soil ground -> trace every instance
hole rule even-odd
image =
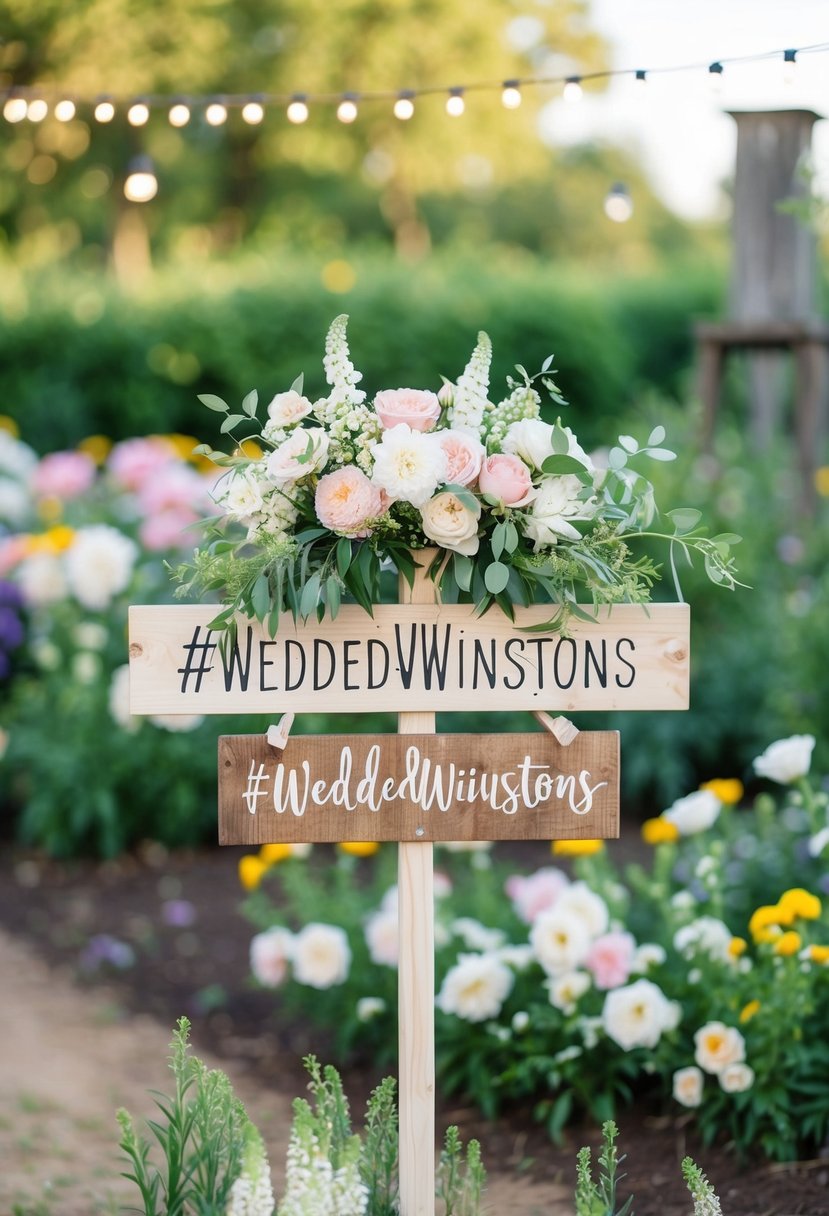
[[[274,995],[249,987],[247,957],[251,929],[239,913],[235,850],[169,854],[151,845],[140,854],[109,863],[61,865],[19,853],[0,864],[0,1216],[102,1216],[132,1198],[119,1173],[115,1111],[121,1104],[142,1118],[153,1110],[147,1089],[167,1087],[166,1055],[172,1025],[182,1012],[192,1019],[195,1052],[211,1065],[224,1068],[266,1138],[278,1192],[289,1129],[291,1100],[306,1087],[300,1057],[312,1049],[325,1060],[325,1045],[304,1026],[282,1026],[274,1016]],[[778,1167],[759,1161],[741,1169],[723,1145],[703,1150],[695,1140],[687,1118],[661,1117],[638,1106],[620,1115],[622,1151],[628,1154],[621,1194],[634,1193],[636,1216],[685,1216],[692,1208],[679,1175],[679,1161],[688,1152],[703,1166],[720,1194],[725,1216],[829,1216],[829,1159]],[[474,1111],[445,1105],[437,1114],[440,1128],[457,1121],[464,1138],[479,1137],[489,1175],[488,1210],[494,1216],[571,1216],[576,1148],[598,1140],[596,1127],[571,1128],[566,1146],[555,1148],[521,1111],[495,1124],[483,1123]],[[135,962],[121,970],[107,964],[90,970],[89,939],[104,933],[131,947]],[[343,1074],[355,1112],[380,1076],[366,1068]],[[173,901],[186,901],[193,919],[188,925],[170,923]]]

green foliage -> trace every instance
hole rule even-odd
[[[682,1175],[686,1182],[694,1204],[694,1216],[721,1216],[721,1209],[719,1200],[712,1186],[699,1166],[689,1157],[685,1157],[681,1164]]]
[[[575,1194],[576,1216],[633,1216],[632,1209],[633,1198],[629,1197],[617,1210],[616,1190],[624,1175],[618,1175],[618,1167],[625,1158],[619,1156],[615,1141],[618,1136],[618,1128],[611,1119],[602,1124],[602,1146],[599,1158],[600,1173],[598,1184],[593,1180],[591,1165],[591,1151],[589,1147],[582,1148],[577,1155],[577,1186]]]
[[[474,1139],[469,1141],[464,1159],[463,1147],[457,1127],[453,1125],[447,1128],[437,1171],[437,1194],[444,1204],[445,1216],[477,1216],[480,1210],[486,1179],[486,1174],[482,1163],[480,1144]]]

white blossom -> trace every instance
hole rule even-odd
[[[772,743],[762,754],[753,761],[753,767],[758,776],[764,777],[782,784],[789,784],[798,780],[809,772],[812,754],[815,744],[815,737],[811,735],[796,735]]]
[[[493,953],[480,954],[460,954],[456,965],[448,971],[436,1001],[437,1006],[445,1013],[452,1014],[471,1022],[480,1022],[497,1016],[513,985],[513,974]]]
[[[537,959],[548,975],[556,976],[573,971],[583,963],[589,951],[591,938],[588,929],[575,911],[562,909],[558,905],[540,913],[534,922],[530,934],[530,941]]]
[[[478,334],[478,341],[469,361],[454,387],[452,404],[449,408],[450,424],[454,429],[480,437],[485,412],[488,403],[489,373],[492,354],[492,348],[489,336],[483,331]]]
[[[708,829],[713,825],[720,813],[722,804],[711,790],[698,790],[691,794],[677,800],[663,814],[663,818],[674,825],[682,836],[692,835]]]
[[[602,1023],[606,1034],[624,1050],[631,1050],[637,1047],[655,1048],[664,1030],[673,1029],[676,1023],[676,1011],[657,985],[646,979],[639,979],[632,984],[612,990],[606,997],[602,1013]]]
[[[340,926],[311,922],[303,927],[295,936],[292,949],[293,955],[294,977],[297,982],[319,989],[325,989],[345,981],[351,965],[351,951],[345,931]]]
[[[125,590],[129,583],[138,551],[134,542],[117,530],[107,525],[95,525],[79,530],[65,556],[66,570],[69,586],[76,599],[89,610],[105,610],[115,595]]]

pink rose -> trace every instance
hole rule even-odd
[[[476,438],[455,430],[448,429],[437,432],[437,438],[447,458],[446,484],[466,486],[472,483],[479,474],[485,455],[485,448]]]
[[[108,469],[114,478],[123,488],[134,491],[140,489],[148,478],[162,465],[170,462],[177,457],[173,445],[160,436],[150,436],[145,438],[135,438],[118,443],[112,450],[107,462]]]
[[[584,964],[592,973],[596,987],[605,990],[618,987],[626,982],[633,966],[635,950],[635,941],[628,932],[613,931],[596,938],[591,947]]]
[[[374,403],[376,412],[382,427],[386,429],[402,424],[421,432],[429,431],[440,416],[441,408],[437,395],[430,391],[402,388],[394,390],[384,390],[377,394]]]
[[[517,914],[525,923],[532,924],[540,913],[553,907],[562,893],[569,885],[569,881],[564,873],[554,867],[543,867],[530,876],[512,875],[505,884],[505,892],[513,902]]]
[[[139,531],[140,540],[147,550],[159,552],[171,549],[192,549],[194,532],[186,530],[200,518],[196,512],[183,508],[164,509],[142,520]]]
[[[54,497],[64,501],[75,499],[87,491],[95,480],[96,470],[95,462],[87,453],[74,451],[60,451],[44,456],[32,474],[31,488],[36,497]]]
[[[164,511],[181,509],[188,510],[193,509],[204,515],[209,507],[208,481],[188,465],[177,461],[162,465],[149,476],[139,490],[139,499],[142,510],[149,515]]]
[[[507,506],[523,506],[532,499],[533,491],[530,470],[519,457],[511,454],[495,454],[485,460],[481,468],[478,485],[481,493],[488,495]]]
[[[267,459],[266,469],[268,477],[279,486],[296,481],[322,470],[327,460],[329,444],[329,437],[326,431],[318,427],[303,428],[298,426],[282,444],[273,451]]]
[[[364,537],[370,535],[371,530],[366,524],[383,514],[387,508],[388,500],[381,490],[371,482],[363,472],[354,466],[344,466],[320,478],[315,492],[315,510],[321,524],[336,533],[352,537]]]

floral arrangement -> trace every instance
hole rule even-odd
[[[503,866],[488,846],[465,852],[444,846],[436,878],[437,1058],[441,1089],[470,1096],[491,1117],[502,1103],[519,1102],[557,1137],[580,1109],[604,1120],[637,1089],[657,1092],[679,1110],[694,1112],[705,1140],[725,1131],[743,1154],[760,1147],[769,1158],[790,1159],[821,1146],[829,1129],[829,1048],[823,1031],[829,1014],[829,875],[829,796],[809,778],[814,737],[798,736],[773,743],[754,763],[756,778],[776,782],[784,793],[779,805],[763,791],[749,810],[736,809],[744,790],[735,778],[707,783],[643,825],[644,842],[653,849],[652,865],[615,866],[601,841],[556,842],[554,856],[573,859],[573,875],[552,864],[525,876]],[[288,845],[270,845],[242,859],[239,874],[249,893],[245,910],[258,930],[251,943],[251,970],[261,986],[279,990],[281,1007],[333,1029],[344,1054],[364,1045],[376,1057],[394,1052],[398,938],[394,856],[377,845],[344,844],[335,866],[315,867]]]
[[[223,606],[211,627],[233,630],[234,613],[261,620],[273,633],[284,610],[299,618],[336,613],[345,594],[369,610],[381,598],[380,569],[389,562],[411,581],[414,571],[413,551],[436,545],[439,552],[429,568],[445,602],[471,602],[482,613],[495,601],[511,617],[514,606],[546,601],[557,606],[550,627],[562,627],[570,615],[584,616],[582,604],[647,603],[659,571],[647,553],[636,556],[630,542],[662,537],[686,555],[700,552],[711,580],[733,588],[736,582],[730,548],[740,537],[727,533],[708,539],[699,528],[700,512],[686,508],[669,511],[669,532],[650,531],[657,514],[652,485],[636,466],[643,460],[671,461],[675,454],[662,445],[666,430],[656,426],[644,445],[624,434],[602,461],[587,455],[570,426],[543,421],[537,381],[557,406],[566,405],[551,375],[552,356],[534,377],[519,365],[504,398],[495,404],[489,397],[490,339],[482,332],[467,366],[454,383],[445,379],[439,391],[403,388],[378,392],[370,405],[348,351],[345,315],[334,320],[326,338],[324,368],[330,392],[315,401],[305,396],[303,376],[269,403],[263,426],[258,419],[258,394],[249,392],[237,414],[221,398],[205,394],[199,398],[209,409],[224,415],[220,430],[233,440],[233,452],[223,453],[203,444],[196,450],[227,471],[213,495],[221,516],[207,521],[207,542],[174,571],[182,594],[220,593]]]

